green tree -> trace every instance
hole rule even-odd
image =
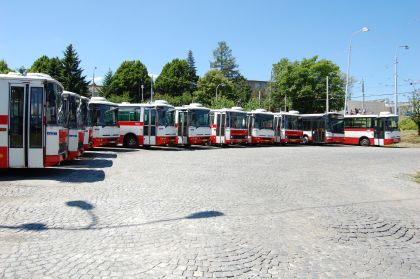
[[[190,87],[190,91],[193,92],[197,87],[197,83],[198,79],[197,70],[195,64],[195,60],[193,56],[193,53],[190,49],[188,52],[187,61],[189,68],[189,75]]]
[[[35,61],[29,69],[29,72],[34,73],[42,73],[49,74],[50,60],[48,56],[44,55],[41,56],[41,57],[36,60]]]
[[[57,57],[54,57],[50,59],[49,65],[48,74],[55,79],[61,82],[61,75],[64,70],[63,64],[61,60]]]
[[[113,95],[123,96],[124,93],[128,92],[129,97],[130,101],[140,101],[141,97],[141,85],[144,84],[145,88],[149,88],[150,80],[146,66],[138,60],[133,61],[124,61],[116,71],[112,79],[111,86],[113,90]],[[145,90],[146,95],[149,94],[150,97],[150,91]]]
[[[80,94],[86,96],[88,93],[88,83],[86,80],[86,76],[83,76],[83,70],[80,66],[81,61],[79,58],[77,53],[71,44],[69,44],[64,52],[63,65],[63,69],[62,69],[60,81],[66,90]]]
[[[12,71],[8,66],[8,65],[5,60],[0,60],[0,74],[6,74],[11,71]]]
[[[231,81],[233,81],[234,89],[233,87],[234,100],[237,104],[242,106],[243,105],[250,99],[252,94],[252,90],[247,81],[239,72],[236,77]]]
[[[25,75],[27,73],[27,69],[23,66],[22,66],[18,68],[17,67],[16,72],[17,72],[23,75]]]
[[[51,58],[47,57],[49,56],[43,55],[35,61],[29,69],[28,71],[34,73],[45,73],[57,80],[60,81],[63,68],[62,61],[57,57]]]
[[[107,98],[112,95],[113,91],[112,88],[113,72],[109,69],[107,73],[105,74],[101,89],[100,88],[99,94],[102,96]]]
[[[209,107],[212,103],[212,99],[215,98],[216,92],[216,87],[218,90],[218,97],[224,97],[235,102],[236,102],[236,98],[234,94],[234,85],[232,81],[225,77],[221,71],[215,70],[211,70],[198,80],[197,90],[193,94],[194,100],[199,102]]]
[[[412,115],[409,117],[417,124],[418,134],[420,137],[420,92],[416,90],[415,90],[411,99],[412,109],[413,107]]]
[[[326,108],[326,77],[330,75],[329,82],[330,86],[329,91],[329,105],[331,110],[341,110],[344,104],[344,96],[345,80],[343,80],[339,67],[331,61],[323,59],[319,61],[317,56],[299,61],[292,62],[285,58],[280,60],[278,63],[273,65],[273,90],[272,97],[273,105],[272,109],[277,110],[284,109],[285,101],[288,110],[294,109],[304,113],[324,112]]]
[[[189,65],[186,60],[174,59],[165,65],[162,70],[155,82],[155,91],[162,94],[164,93],[173,96],[181,96],[183,93],[191,90],[191,86],[190,75],[191,74]]]
[[[218,42],[218,46],[213,52],[214,61],[210,63],[210,68],[218,70],[222,72],[224,76],[230,79],[232,79],[236,77],[239,72],[237,71],[238,66],[236,63],[236,59],[232,56],[232,51],[229,47],[225,41]]]

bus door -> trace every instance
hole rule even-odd
[[[324,143],[325,141],[325,120],[321,118],[319,119],[315,119],[313,123],[313,142],[316,143]]]
[[[281,142],[281,130],[283,125],[282,124],[283,117],[279,116],[274,118],[274,126],[275,138],[275,142]]]
[[[384,145],[385,133],[385,127],[384,118],[378,118],[373,121],[375,121],[374,136],[374,144],[377,145],[382,146]]]
[[[9,98],[9,119],[8,151],[9,167],[22,167],[39,168],[44,167],[44,159],[43,149],[44,143],[43,106],[44,100],[43,96],[44,91],[44,87],[33,87],[28,84],[19,84],[17,85],[11,84]]]
[[[225,143],[225,136],[226,118],[226,113],[222,112],[224,113],[220,112],[222,113],[218,113],[216,117],[217,117],[216,138],[216,143],[220,143],[221,144]]]
[[[253,119],[254,119],[252,115],[247,115],[247,119],[248,131],[248,142],[251,143],[252,141]]]
[[[178,144],[188,144],[188,111],[178,111],[178,123],[177,132],[178,140]]]
[[[151,108],[145,107],[144,110],[144,139],[143,144],[146,145],[155,145],[156,143],[156,118],[157,112],[155,108]]]

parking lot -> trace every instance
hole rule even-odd
[[[420,185],[414,182],[411,176],[420,170],[420,148],[366,148],[355,146],[279,146],[275,147],[237,147],[227,148],[199,147],[195,148],[101,149],[87,153],[80,159],[56,168],[36,170],[0,170],[0,278],[97,278],[101,277],[170,278],[218,277],[258,278],[420,278]]]

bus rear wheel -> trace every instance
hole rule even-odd
[[[307,135],[304,135],[303,138],[303,144],[307,145],[308,143],[309,145],[309,139]]]
[[[130,134],[131,135],[127,135],[124,139],[124,146],[130,148],[134,148],[138,146],[137,140],[135,136]]]
[[[370,144],[370,140],[368,138],[364,137],[359,140],[359,144],[362,146],[369,146]]]

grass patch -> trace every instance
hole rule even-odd
[[[415,181],[420,184],[420,172],[418,172],[414,177]]]
[[[420,137],[417,133],[417,131],[413,130],[407,130],[399,132],[401,133],[401,141],[402,143],[419,144],[420,146]]]

